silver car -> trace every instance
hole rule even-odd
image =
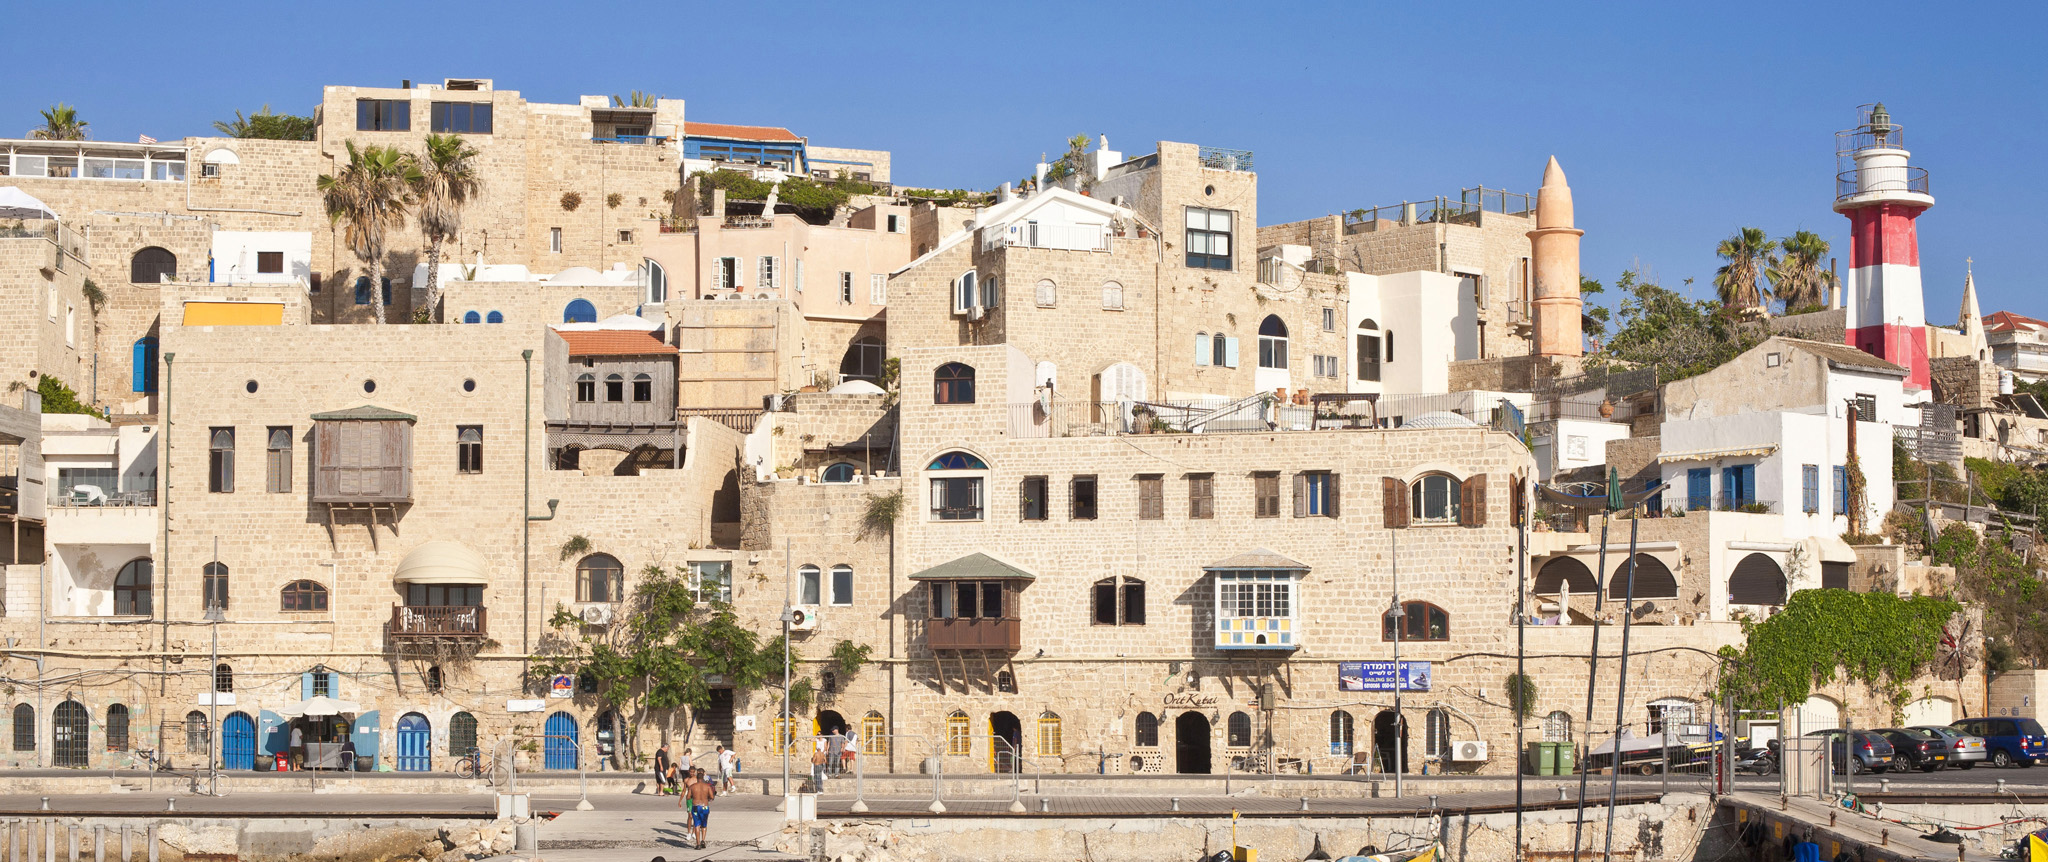
[[[1984,738],[1974,736],[1964,735],[1951,726],[1908,726],[1905,730],[1931,733],[1940,735],[1950,743],[1949,765],[1965,770],[1973,768],[1976,764],[1987,760],[1988,752]]]

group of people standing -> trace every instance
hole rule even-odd
[[[828,775],[843,774],[855,762],[857,753],[857,741],[855,733],[843,726],[832,729],[830,734],[816,737],[811,758],[813,786],[815,790],[822,792]]]
[[[721,791],[730,792],[740,764],[736,752],[721,745],[717,748],[715,760],[717,775],[715,782],[708,776],[704,767],[693,767],[693,750],[685,748],[679,760],[671,756],[669,744],[664,741],[657,751],[654,762],[656,783],[659,792],[679,794],[678,807],[686,812],[685,828],[695,849],[706,848],[710,804]]]

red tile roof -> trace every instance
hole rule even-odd
[[[569,356],[614,355],[648,355],[677,353],[676,348],[660,341],[647,332],[626,330],[602,330],[598,331],[559,331],[555,333],[567,342]]]
[[[1983,319],[1987,331],[2003,331],[2048,329],[2048,321],[2032,318],[2006,311],[2001,311],[1986,315]]]
[[[796,142],[802,140],[787,128],[693,122],[686,121],[684,125],[684,135],[747,140]]]

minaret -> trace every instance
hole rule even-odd
[[[1918,216],[1933,205],[1925,169],[1909,166],[1900,125],[1894,124],[1881,102],[1869,108],[1856,128],[1838,133],[1837,210],[1851,219],[1851,293],[1847,306],[1847,343],[1908,369],[1906,389],[1924,392],[1929,386],[1928,346],[1915,223]]]
[[[1546,167],[1536,206],[1536,229],[1529,231],[1535,274],[1533,305],[1536,355],[1576,357],[1583,355],[1579,244],[1583,231],[1575,229],[1572,194],[1560,165],[1553,155]]]
[[[1965,337],[1970,357],[1979,361],[1989,361],[1988,341],[1983,326],[1983,318],[1974,284],[1972,261],[1966,258],[1966,279],[1959,313],[1958,330]]]

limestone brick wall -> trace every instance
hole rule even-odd
[[[34,390],[39,384],[38,375],[52,375],[89,400],[93,389],[92,360],[95,338],[93,313],[81,290],[87,275],[84,261],[64,253],[61,270],[57,268],[58,245],[38,238],[0,238],[0,299],[11,312],[0,317],[0,373],[7,403],[20,405],[19,389]]]
[[[839,172],[844,171],[851,175],[856,172],[869,174],[868,179],[874,183],[891,183],[891,155],[889,151],[828,147],[812,144],[806,146],[806,152],[811,162],[810,167],[815,170],[830,170],[835,177]],[[865,163],[861,164],[840,164],[840,162]]]
[[[1942,403],[1952,404],[1965,409],[1989,407],[1999,391],[2000,368],[1995,364],[1968,357],[1944,357],[1930,360],[1932,382]]]
[[[812,383],[812,372],[823,360],[808,352],[808,328],[791,303],[780,300],[689,300],[668,302],[664,307],[672,328],[672,340],[679,350],[679,406],[760,409],[766,396],[795,390]]]
[[[547,282],[496,282],[455,280],[441,283],[443,319],[447,323],[461,323],[467,312],[474,311],[487,320],[490,312],[496,311],[503,315],[504,323],[556,325],[563,323],[566,307],[576,299],[588,300],[595,308],[598,321],[619,314],[631,314],[642,307],[642,289],[637,283],[609,284],[551,284]]]
[[[764,424],[770,424],[771,456],[767,472],[791,472],[817,482],[820,469],[833,463],[849,462],[862,474],[891,472],[897,421],[891,396],[883,395],[800,393],[788,397],[783,410],[764,416]],[[871,441],[871,452],[861,441]]]

